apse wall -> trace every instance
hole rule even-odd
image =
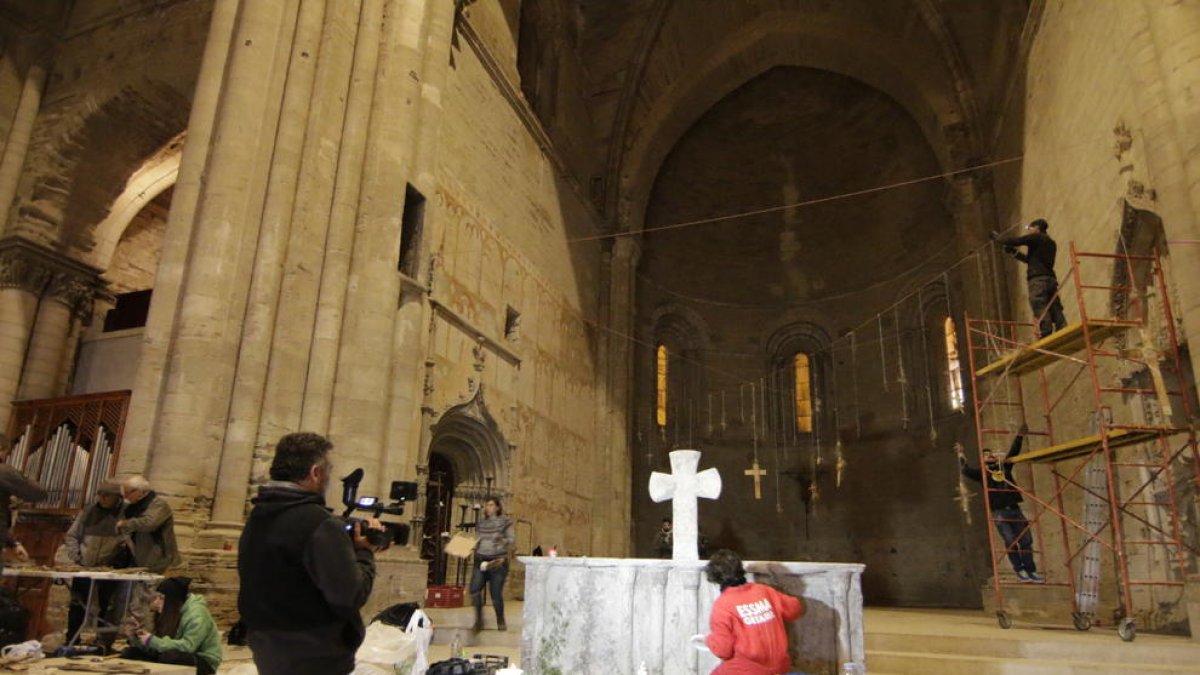
[[[696,447],[724,476],[725,491],[717,502],[701,502],[701,527],[712,547],[730,547],[753,559],[867,562],[864,588],[869,602],[911,605],[977,606],[985,566],[961,561],[985,559],[984,530],[968,525],[954,497],[958,476],[952,446],[971,437],[969,419],[951,400],[944,334],[946,316],[961,316],[964,269],[974,278],[974,265],[943,275],[960,253],[943,182],[933,181],[829,200],[822,199],[941,173],[934,155],[912,116],[888,96],[845,76],[802,68],[776,68],[747,83],[710,109],[675,146],[659,173],[647,212],[637,297],[639,356],[635,369],[635,548],[652,555],[654,532],[671,507],[651,504],[638,487],[652,470],[665,470],[670,447]],[[792,356],[799,350],[812,361],[813,430],[804,432],[794,421]],[[655,348],[662,343],[670,351],[666,425],[656,420]],[[766,471],[759,500],[745,471],[756,457]],[[747,211],[751,216],[695,223]],[[816,201],[796,209],[779,206]]]

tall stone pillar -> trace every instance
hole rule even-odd
[[[394,346],[401,281],[397,269],[404,186],[423,163],[429,172],[435,155],[432,138],[421,139],[426,134],[436,135],[440,106],[440,91],[447,71],[440,64],[449,60],[455,3],[433,0],[425,3],[422,17],[401,18],[401,24],[385,27],[391,49],[380,61],[378,86],[372,108],[369,149],[365,158],[353,250],[347,278],[350,291],[346,296],[329,428],[349,466],[385,467],[387,460],[391,405],[382,392],[391,392],[395,353]],[[409,73],[414,66],[422,73],[420,104],[415,115],[403,96],[412,94]],[[369,479],[384,494],[393,477],[379,473]],[[433,187],[432,180],[422,184],[427,190]]]
[[[124,472],[147,464],[149,477],[164,494],[178,498],[177,508],[201,508],[207,517],[207,499],[212,496],[222,445],[266,189],[275,155],[275,140],[298,11],[297,1],[228,3],[218,0],[197,90],[197,105],[203,108],[191,118],[208,143],[187,143],[179,182],[197,191],[185,195],[184,211],[169,218],[162,264],[170,265],[158,275],[166,282],[167,298],[156,297],[147,328],[147,356],[139,367],[137,399],[130,413],[134,423],[130,458],[121,457]],[[227,62],[212,54],[214,49],[227,52]],[[176,237],[187,232],[185,243]]]
[[[381,465],[389,477],[411,479],[414,470],[423,496],[425,488],[428,448],[436,412],[429,404],[432,382],[428,358],[432,337],[431,329],[432,311],[424,284],[431,283],[434,264],[430,258],[431,242],[440,241],[444,222],[437,210],[430,208],[426,212],[418,257],[420,262],[415,279],[402,280],[401,301],[397,314],[393,336],[392,396]],[[454,20],[453,7],[431,2],[424,17],[423,30],[409,42],[420,59],[417,79],[411,79],[409,93],[419,102],[416,123],[412,129],[410,182],[432,203],[436,198],[436,152],[442,116],[442,93],[449,75],[450,43]],[[412,507],[417,513],[410,514],[417,519],[423,519],[420,502]]]
[[[16,194],[41,100],[47,76],[47,69],[41,62],[35,62],[29,66],[24,78],[24,85],[9,134],[5,141],[3,153],[0,157],[0,214],[8,214]]]
[[[197,546],[212,547],[228,542],[240,532],[247,502],[255,451],[260,442],[269,444],[280,435],[274,427],[265,438],[262,434],[263,402],[281,303],[279,298],[293,223],[305,219],[308,214],[297,213],[297,205],[310,206],[306,199],[328,198],[329,191],[313,181],[328,182],[320,154],[336,140],[342,117],[335,101],[344,100],[353,45],[340,38],[354,26],[356,5],[341,2],[330,8],[324,0],[304,0],[300,7],[276,142],[275,161],[267,190],[236,371],[214,497],[209,533]],[[329,156],[324,162],[337,162],[336,156]],[[310,173],[302,177],[302,167]],[[287,301],[304,300],[295,296]]]
[[[606,403],[609,408],[608,416],[607,493],[598,499],[607,511],[604,515],[608,532],[607,542],[593,542],[593,549],[610,556],[628,556],[631,552],[631,486],[632,476],[631,415],[633,408],[634,351],[632,337],[634,331],[636,278],[641,252],[640,240],[632,236],[622,236],[615,241],[610,252],[608,358],[607,368],[608,394]]]
[[[997,228],[995,204],[989,179],[981,175],[967,174],[949,179],[949,192],[947,201],[957,226],[958,258],[973,256],[972,260],[956,267],[954,274],[962,280],[962,287],[966,294],[966,298],[955,298],[956,310],[968,311],[977,317],[1001,319],[1007,314],[1004,303],[1003,279],[1007,278],[1004,271],[996,268],[995,247],[991,245],[989,233]],[[960,333],[965,335],[965,328],[959,326]]]

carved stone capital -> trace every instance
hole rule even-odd
[[[0,241],[0,288],[18,288],[40,297],[54,300],[68,306],[74,315],[86,324],[91,320],[95,297],[105,296],[106,282],[100,277],[101,271],[20,237],[8,237]]]

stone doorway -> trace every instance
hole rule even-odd
[[[449,408],[433,426],[429,452],[429,480],[426,493],[425,525],[422,542],[422,557],[430,561],[429,584],[460,583],[465,572],[456,559],[448,559],[443,552],[447,537],[474,523],[479,516],[484,499],[490,495],[507,498],[509,447],[495,420],[489,412],[481,386],[468,401]]]
[[[454,493],[455,477],[453,465],[445,455],[439,452],[435,452],[430,455],[429,466],[429,476],[426,488],[425,517],[421,543],[421,557],[430,561],[428,581],[429,585],[442,585],[446,583],[447,560],[442,551],[445,541],[442,535],[452,530],[452,497]]]

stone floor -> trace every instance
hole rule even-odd
[[[1113,630],[1094,629],[1084,634],[1068,627],[1016,624],[1006,631],[999,628],[994,618],[980,611],[867,608],[865,617],[868,673],[876,675],[1200,675],[1200,642],[1184,638],[1140,633],[1132,643],[1122,642]],[[431,647],[430,662],[447,658],[455,631],[467,642],[466,653],[508,656],[515,664],[519,658],[521,603],[512,603],[508,632],[496,631],[492,617],[485,622],[485,630],[476,635],[469,630],[473,617],[470,609],[429,610],[435,625],[435,644]],[[249,652],[243,648],[228,648],[221,673],[230,673],[234,666],[249,660]]]

